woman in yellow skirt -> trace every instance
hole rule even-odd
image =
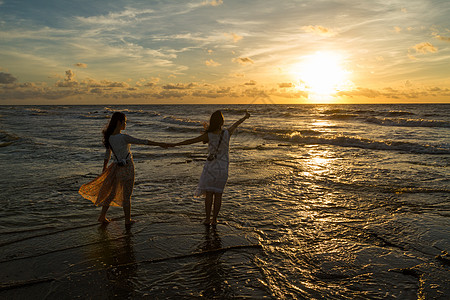
[[[134,164],[130,148],[130,144],[136,144],[156,146],[167,148],[167,144],[155,142],[143,139],[138,139],[126,134],[120,132],[126,128],[126,115],[120,112],[115,112],[112,116],[110,121],[103,133],[103,143],[106,149],[102,174],[92,181],[81,186],[79,193],[85,198],[92,201],[96,206],[103,206],[98,221],[104,223],[109,223],[110,220],[106,218],[106,213],[110,206],[116,206],[123,207],[125,218],[125,224],[129,225],[135,222],[131,217],[131,205],[130,201],[134,185]],[[108,167],[108,163],[111,157],[111,152],[113,155],[113,162]]]

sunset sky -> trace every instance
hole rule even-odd
[[[409,0],[375,1],[348,0],[250,1],[235,0],[161,1],[112,0],[108,1],[72,1],[0,0],[0,104],[68,104],[247,103],[450,103],[450,2],[446,0]]]

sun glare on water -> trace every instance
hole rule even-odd
[[[307,91],[309,100],[316,103],[325,102],[333,102],[334,98],[333,95],[340,90],[345,89],[348,84],[348,76],[349,72],[342,68],[342,58],[336,54],[328,52],[316,52],[315,54],[304,57],[302,61],[292,67],[292,72],[297,82],[297,88]]]

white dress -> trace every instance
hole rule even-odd
[[[217,158],[211,161],[206,160],[202,173],[200,177],[199,183],[194,195],[197,197],[205,196],[207,192],[223,193],[224,188],[227,182],[228,177],[229,155],[229,147],[230,135],[228,130],[224,130],[222,139],[218,151],[217,148],[221,134],[208,133],[208,154],[215,153],[217,151]]]

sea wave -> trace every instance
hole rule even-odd
[[[407,111],[395,111],[395,110],[384,112],[377,111],[368,109],[369,110],[353,109],[343,109],[338,108],[334,109],[329,109],[322,112],[323,115],[334,116],[350,116],[355,117],[362,116],[360,117],[371,116],[375,116],[396,117],[412,115],[415,115],[415,113]]]
[[[104,107],[104,111],[107,112],[113,113],[117,111],[124,112],[122,113],[129,114],[134,114],[152,116],[158,116],[162,115],[158,112],[156,111],[148,111],[140,109],[116,109],[108,107]]]
[[[379,141],[363,138],[340,135],[329,137],[306,137],[299,135],[291,137],[292,141],[303,144],[325,144],[346,147],[351,147],[376,150],[388,150],[403,151],[411,153],[428,154],[450,154],[450,147],[442,145],[425,145],[411,142],[389,141]]]
[[[402,118],[398,119],[382,118],[384,119],[373,117],[365,119],[367,122],[376,124],[384,126],[389,126],[412,127],[439,127],[450,128],[450,123],[445,121],[437,120],[415,119],[406,119]]]
[[[109,116],[105,114],[101,114],[89,113],[90,114],[86,114],[78,116],[79,119],[109,119],[110,116]]]
[[[9,133],[4,131],[0,131],[0,148],[3,147],[9,146],[10,145],[15,141],[20,139],[20,137]]]
[[[50,111],[39,108],[25,108],[25,112],[26,111],[30,112],[31,115],[46,115],[50,113],[48,112]]]
[[[244,132],[251,133],[275,134],[280,135],[297,135],[299,134],[305,136],[317,136],[323,134],[323,132],[315,130],[309,129],[305,129],[301,130],[295,129],[273,128],[255,127],[251,129],[239,128],[239,130]]]
[[[177,125],[192,126],[197,126],[203,124],[201,123],[203,122],[190,119],[176,117],[174,116],[166,116],[161,120],[164,122]]]
[[[358,115],[356,114],[332,114],[328,116],[328,119],[335,120],[346,120],[358,118]]]
[[[383,140],[374,140],[366,138],[356,137],[352,137],[341,134],[330,136],[305,135],[300,132],[285,134],[274,132],[253,130],[252,133],[265,139],[309,145],[315,145],[319,144],[326,145],[331,145],[343,147],[350,147],[375,150],[380,150],[401,151],[410,153],[425,154],[450,154],[450,144],[438,144],[434,145],[428,144],[422,144],[410,142]]]
[[[389,111],[381,114],[389,117],[403,116],[408,115],[414,115],[416,114],[411,112],[405,111]]]
[[[372,115],[376,113],[374,110],[370,110],[350,109],[329,109],[324,111],[323,110],[322,114],[327,115]]]

